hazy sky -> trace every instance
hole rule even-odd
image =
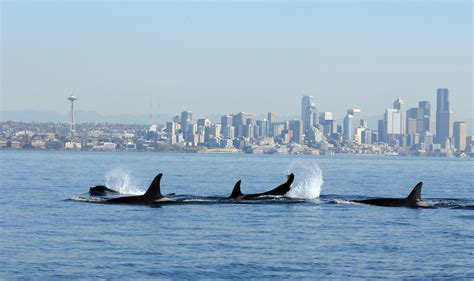
[[[363,2],[347,1],[261,2],[160,2],[154,1],[113,3],[109,1],[45,2],[1,1],[1,110],[51,110],[63,112],[68,111],[67,96],[72,92],[78,97],[77,108],[109,114],[148,114],[151,95],[155,111],[173,114],[188,109],[200,114],[246,111],[260,113],[271,111],[285,115],[299,115],[301,96],[307,94],[315,96],[320,111],[332,111],[340,118],[348,108],[361,108],[365,116],[381,115],[400,96],[409,107],[416,107],[418,100],[430,100],[435,108],[436,88],[449,87],[451,104],[456,120],[472,118],[473,112],[472,23],[473,5],[471,1]]]

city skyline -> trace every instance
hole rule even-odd
[[[391,108],[386,108],[382,119],[377,120],[377,129],[370,128],[361,109],[349,108],[341,125],[331,112],[325,111],[319,112],[312,96],[302,96],[301,101],[301,118],[278,120],[273,112],[268,112],[266,118],[250,112],[227,113],[221,116],[219,121],[213,122],[205,116],[197,116],[190,110],[183,111],[179,114],[169,118],[165,124],[155,124],[150,116],[149,125],[138,125],[87,123],[81,124],[81,129],[76,131],[74,104],[78,97],[72,95],[67,98],[71,105],[69,123],[38,123],[0,122],[2,130],[0,134],[0,148],[19,148],[93,150],[159,150],[200,151],[262,153],[279,153],[284,151],[288,153],[323,154],[367,154],[404,155],[456,156],[463,157],[470,155],[474,157],[474,137],[467,134],[467,125],[465,121],[452,122],[449,94],[449,89],[440,87],[437,91],[436,115],[432,114],[431,103],[425,100],[419,101],[418,106],[407,109],[403,99],[397,98],[393,103]]]
[[[64,112],[63,96],[73,94],[81,98],[79,110],[99,112],[106,115],[123,114],[148,114],[150,99],[153,99],[153,113],[173,114],[191,108],[196,115],[244,111],[264,114],[269,111],[288,116],[300,116],[299,98],[305,95],[314,96],[317,107],[334,113],[337,118],[344,118],[347,108],[360,108],[366,115],[381,116],[379,111],[400,96],[407,106],[426,99],[434,105],[433,90],[441,87],[450,89],[452,97],[451,108],[456,108],[454,120],[472,120],[472,45],[471,2],[467,2],[419,3],[415,2],[397,3],[384,2],[376,3],[251,3],[96,3],[92,2],[58,3],[2,2],[2,111],[29,110],[49,110]]]

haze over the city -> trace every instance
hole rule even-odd
[[[339,1],[335,3],[323,2],[224,2],[180,2],[174,3],[149,1],[124,3],[83,1],[75,2],[9,2],[1,2],[1,111],[42,110],[64,112],[68,110],[67,96],[73,93],[78,97],[77,109],[109,115],[120,114],[148,114],[151,98],[154,113],[177,114],[186,108],[199,115],[218,114],[242,111],[261,113],[272,111],[278,114],[299,116],[301,95],[313,95],[319,111],[332,111],[340,119],[348,108],[360,108],[365,116],[379,116],[400,96],[408,107],[417,105],[419,100],[430,100],[435,107],[437,88],[449,88],[454,120],[472,120],[473,99],[472,78],[472,19],[473,5],[471,1],[446,1],[433,3],[384,1],[379,3]]]

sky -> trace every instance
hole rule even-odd
[[[429,100],[436,108],[436,88],[449,88],[452,111],[456,120],[473,120],[473,30],[472,25],[473,1],[303,1],[210,1],[178,2],[146,1],[141,2],[83,1],[1,1],[1,111],[32,110],[68,111],[67,97],[72,93],[77,96],[76,106],[78,110],[99,112],[103,114],[149,114],[151,100],[153,113],[177,114],[183,110],[191,110],[197,115],[220,114],[244,111],[258,114],[271,111],[284,116],[299,116],[302,95],[314,95],[319,111],[331,111],[340,119],[348,108],[361,108],[363,116],[380,116],[400,96],[408,108],[416,107],[419,100]]]

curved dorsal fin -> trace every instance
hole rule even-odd
[[[241,191],[241,180],[238,180],[235,185],[231,194],[229,197],[231,199],[236,199],[241,196],[243,195]]]
[[[287,180],[286,182],[271,190],[263,193],[257,194],[258,195],[275,195],[282,196],[286,194],[289,191],[294,180],[294,175],[292,172],[291,174],[287,176]]]
[[[424,182],[419,182],[413,189],[407,198],[408,201],[421,201],[421,190],[423,183]]]
[[[148,200],[153,200],[151,201],[157,200],[163,198],[160,188],[160,182],[163,175],[164,174],[160,173],[154,179],[146,192],[143,196],[144,197]]]

